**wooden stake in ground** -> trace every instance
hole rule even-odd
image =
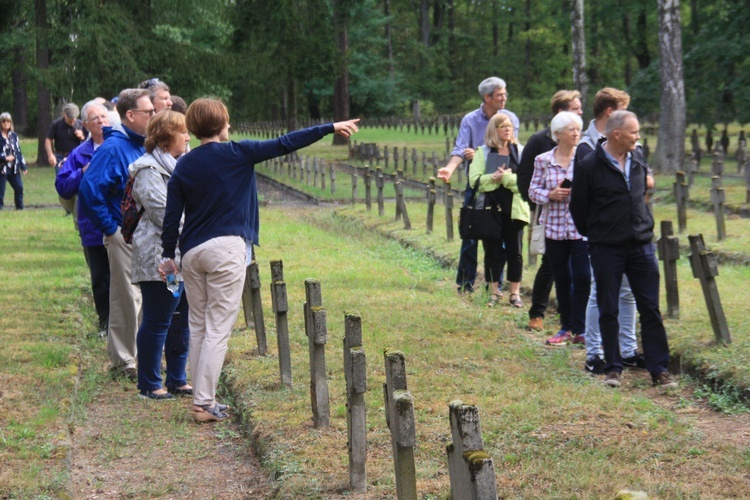
[[[493,461],[491,457],[484,451],[479,419],[479,413],[477,407],[473,405],[466,405],[457,400],[449,403],[449,412],[452,440],[452,444],[445,447],[447,453],[451,488],[451,495],[453,500],[497,500],[497,492]]]
[[[449,187],[448,194],[445,201],[445,211],[446,231],[447,241],[451,243],[454,239],[454,231],[453,216],[452,212],[453,208],[453,194]]]
[[[386,381],[383,388],[384,392],[386,421],[391,433],[397,492],[397,499],[402,499],[417,500],[416,477],[414,457],[415,435],[415,427],[412,398],[407,389],[405,365],[405,358],[403,352],[388,349],[384,350]]]
[[[384,188],[385,180],[383,174],[378,167],[376,170],[376,183],[377,193],[378,213],[379,217],[384,215]]]
[[[666,292],[667,308],[667,317],[675,319],[679,319],[679,299],[677,269],[677,261],[680,256],[678,238],[673,235],[673,228],[672,221],[661,221],[661,236],[658,241],[657,246],[659,259],[663,261],[664,265],[664,279]]]
[[[357,192],[358,176],[355,169],[351,174],[352,194],[351,202],[353,206],[356,205],[358,192],[357,194]]]
[[[685,176],[684,172],[676,172],[676,180],[673,185],[675,200],[677,205],[678,227],[679,232],[682,233],[686,230],[687,210],[687,204],[689,197],[689,187],[685,180]]]
[[[366,375],[366,357],[362,342],[361,317],[356,314],[345,314],[344,365],[346,383],[347,405],[347,421],[350,487],[355,492],[366,492],[366,409],[364,395],[367,390]]]
[[[404,229],[408,230],[412,229],[411,228],[410,220],[408,215],[404,198],[403,187],[402,183],[400,181],[395,183],[395,187],[397,198],[397,204],[400,208],[401,215],[403,218],[404,225]]]
[[[326,312],[322,305],[322,299],[320,281],[313,279],[306,279],[305,284],[306,301],[304,306],[305,322],[305,329],[308,339],[310,366],[310,385],[313,420],[314,428],[328,427],[330,418],[329,397],[325,356],[325,347],[327,340]]]
[[[718,266],[715,255],[706,249],[702,234],[689,235],[690,246],[691,250],[690,263],[694,277],[700,280],[709,315],[717,343],[727,345],[731,344],[731,338],[721,302],[715,278],[718,274]]]
[[[258,354],[262,356],[266,355],[267,351],[267,344],[265,328],[260,291],[261,287],[257,263],[253,260],[246,270],[246,276],[242,299],[246,326],[249,329],[255,329],[258,349]]]
[[[287,314],[288,310],[288,305],[286,289],[286,285],[283,279],[283,262],[280,260],[270,262],[272,283],[271,284],[272,306],[276,317],[278,354],[279,358],[280,378],[282,385],[292,386],[292,377],[288,322]]]
[[[333,166],[334,165],[329,165],[329,177],[331,190],[331,194],[335,194],[336,187],[335,186],[336,177],[335,176],[335,170]]]
[[[724,213],[725,193],[722,186],[721,175],[716,175],[712,177],[711,200],[716,221],[717,229],[717,237],[719,241],[721,241],[726,238],[726,234]]]
[[[364,169],[365,171],[364,175],[365,191],[365,196],[366,210],[369,212],[372,208],[371,190],[372,184],[372,176],[371,172],[370,167],[366,165]]]

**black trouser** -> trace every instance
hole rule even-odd
[[[552,268],[549,259],[545,253],[541,257],[541,262],[536,274],[533,285],[531,301],[531,307],[529,311],[529,318],[544,318],[544,314],[548,306],[549,298],[554,282]]]
[[[104,245],[96,245],[98,246],[83,247],[84,256],[90,271],[92,293],[99,322],[98,326],[100,331],[107,330],[109,315],[110,272],[108,255]]]
[[[0,209],[2,209],[4,205],[4,198],[6,187],[6,178],[8,184],[10,184],[14,192],[14,198],[15,208],[19,210],[24,208],[23,202],[24,200],[23,192],[22,171],[20,170],[16,173],[0,174]]]

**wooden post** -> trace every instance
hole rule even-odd
[[[384,165],[383,171],[387,171],[388,170],[389,158],[389,154],[388,147],[386,144],[383,149],[383,153]]]
[[[386,422],[391,433],[392,446],[398,499],[417,500],[416,477],[414,457],[415,435],[415,427],[413,409],[413,399],[407,389],[405,363],[405,358],[403,352],[386,349],[384,353],[385,363],[386,381],[383,386],[385,403]]]
[[[372,181],[372,175],[370,169],[370,167],[366,165],[365,168],[364,180],[365,184],[365,197],[366,209],[368,212],[371,211],[372,205],[371,193]]]
[[[416,148],[412,148],[411,158],[412,162],[412,168],[413,176],[416,177],[417,175],[417,153]]]
[[[331,194],[335,194],[335,170],[332,165],[333,164],[329,165],[329,177],[331,189]]]
[[[432,174],[433,177],[437,177],[438,166],[437,161],[437,157],[435,152],[433,152],[432,155],[432,165],[433,169]]]
[[[325,356],[325,345],[327,341],[326,311],[322,306],[322,299],[320,281],[313,279],[306,279],[305,284],[306,301],[304,306],[305,322],[305,329],[308,340],[310,367],[310,389],[314,428],[328,427],[330,418],[329,397]]]
[[[306,176],[306,185],[310,186],[311,174],[311,167],[307,157],[305,157],[304,165]]]
[[[451,488],[451,496],[453,500],[497,500],[497,491],[493,460],[484,450],[477,407],[473,405],[466,405],[457,400],[449,403],[449,416],[451,429],[452,443],[446,447]]]
[[[356,314],[345,314],[344,365],[347,399],[347,426],[349,461],[350,489],[355,492],[366,492],[366,407],[364,397],[367,387],[366,357],[362,342],[361,317]]]
[[[399,168],[399,148],[395,146],[393,148],[393,165],[395,171]]]
[[[431,234],[433,230],[434,220],[434,212],[436,201],[436,192],[434,188],[428,188],[428,200],[427,223],[426,221],[427,229],[427,234]]]
[[[448,242],[452,242],[454,239],[454,231],[453,216],[452,212],[453,208],[453,193],[449,186],[448,194],[446,198],[445,205],[446,232],[447,240]],[[447,184],[450,186],[450,183]]]
[[[407,147],[403,147],[403,153],[402,157],[403,165],[402,171],[403,171],[401,175],[403,176],[403,172],[408,171],[408,160],[409,162],[408,153],[408,149]]]
[[[279,260],[270,262],[272,283],[271,284],[272,306],[276,316],[277,334],[277,340],[281,383],[288,386],[292,386],[291,356],[290,351],[288,321],[287,315],[288,307],[286,288],[286,284],[283,280],[283,262]]]
[[[267,353],[267,343],[260,291],[261,285],[259,277],[258,266],[255,260],[246,268],[246,278],[243,293],[243,305],[245,320],[247,328],[255,330],[257,343],[258,354],[264,357]]]
[[[716,147],[713,154],[714,158],[712,164],[712,175],[717,176],[723,175],[723,171],[724,167],[723,162],[725,152],[723,151],[720,143],[716,143]]]
[[[392,177],[396,202],[395,205],[395,221],[401,220],[401,205],[399,202],[397,189],[396,188],[396,184],[400,182],[400,175],[401,171],[397,170],[395,174]]]
[[[395,183],[395,187],[397,198],[397,204],[400,208],[401,215],[403,218],[404,225],[404,229],[409,230],[411,229],[410,219],[409,219],[404,198],[403,187],[403,183],[399,181]]]
[[[722,186],[721,176],[716,175],[712,177],[711,200],[716,221],[717,229],[717,235],[719,242],[726,238],[725,220],[724,213],[725,193]]]
[[[676,182],[673,184],[674,194],[677,206],[678,226],[679,233],[683,233],[686,229],[687,213],[687,202],[689,198],[689,187],[685,180],[685,173],[677,171],[676,174]]]
[[[717,343],[727,345],[731,343],[730,334],[724,313],[715,279],[718,274],[718,266],[715,255],[706,249],[702,234],[688,235],[691,251],[690,260],[693,276],[700,280],[704,297]]]
[[[317,158],[313,158],[313,186],[317,188],[318,180],[319,170]]]
[[[353,206],[356,205],[357,199],[357,192],[358,176],[355,169],[352,173],[351,175],[352,191],[352,195],[351,202]]]
[[[661,221],[661,236],[657,242],[657,246],[659,259],[663,261],[664,269],[664,279],[666,292],[667,308],[667,317],[675,319],[679,319],[679,299],[677,269],[677,261],[680,257],[678,237],[674,237],[672,221]]]
[[[384,215],[384,195],[383,191],[385,182],[383,174],[378,167],[376,170],[376,183],[377,193],[378,213],[379,217]]]

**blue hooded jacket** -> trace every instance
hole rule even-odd
[[[95,151],[88,169],[84,175],[79,188],[79,195],[86,213],[95,227],[101,231],[106,237],[115,233],[122,222],[121,203],[129,175],[128,166],[145,153],[144,143],[145,137],[134,132],[123,125],[112,127],[103,128],[104,143]]]

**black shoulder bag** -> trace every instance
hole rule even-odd
[[[465,240],[469,239],[478,240],[498,240],[502,238],[502,231],[501,212],[496,208],[487,208],[475,209],[475,202],[478,190],[480,179],[477,180],[471,197],[465,205],[461,207],[459,217],[459,232],[461,239]]]

